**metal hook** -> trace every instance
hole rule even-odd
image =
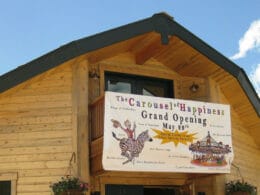
[[[75,164],[76,162],[76,155],[74,151],[71,156],[71,158],[69,164],[71,167],[72,163],[72,159]]]

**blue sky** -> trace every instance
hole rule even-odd
[[[166,12],[173,17],[176,21],[227,57],[231,57],[234,62],[245,70],[259,95],[260,92],[260,0],[222,0],[214,1],[202,0],[198,1],[184,0],[135,0],[129,1],[109,0],[98,0],[94,1],[80,0],[10,0],[8,1],[0,0],[0,75],[10,71],[18,66],[22,65],[39,57],[59,47],[72,41],[149,17],[158,12]]]

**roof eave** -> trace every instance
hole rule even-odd
[[[236,78],[253,106],[258,116],[260,116],[260,101],[252,85],[244,71],[241,68],[200,39],[194,35],[182,26],[174,21],[171,17],[164,13],[160,13],[152,16],[152,17],[136,22],[117,28],[69,43],[39,58],[19,67],[12,71],[0,76],[0,93],[1,93],[33,77],[59,65],[65,62],[83,54],[120,42],[145,33],[155,31],[160,33],[162,44],[167,44],[169,41],[169,36],[177,36],[185,42],[208,58]]]
[[[174,36],[176,36],[201,53],[220,67],[222,68],[230,74],[235,78],[236,78],[240,85],[243,90],[247,96],[249,100],[253,106],[259,118],[260,116],[260,100],[256,92],[244,70],[210,46],[202,40],[187,30],[182,26],[174,21],[173,21],[168,25],[170,26],[169,31],[169,35]]]
[[[150,18],[143,20],[130,24],[114,29],[101,33],[88,37],[71,42],[61,47],[38,58],[26,64],[22,65],[11,71],[1,76],[0,77],[0,93],[1,93],[29,79],[42,73],[63,63],[69,60],[89,52],[114,44],[118,42],[123,41],[142,34],[153,31],[153,24]]]

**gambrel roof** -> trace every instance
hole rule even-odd
[[[247,76],[244,70],[204,42],[175,21],[165,13],[160,13],[152,16],[152,17],[91,36],[71,42],[51,52],[17,68],[1,76],[0,77],[0,94],[11,88],[29,79],[78,56],[88,53],[126,41],[130,40],[137,44],[141,44],[144,39],[145,44],[135,47],[131,46],[122,49],[132,51],[136,56],[136,63],[141,64],[150,58],[154,58],[183,76],[187,76],[210,77],[220,84],[225,95],[229,99],[233,97],[230,93],[229,83],[236,81],[259,118],[260,115],[260,101],[258,96]],[[241,102],[234,102],[235,105]],[[179,60],[175,60],[178,55]],[[120,50],[120,46],[116,51]],[[163,47],[164,44],[168,47]],[[157,40],[159,36],[160,41]]]

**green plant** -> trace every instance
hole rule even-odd
[[[75,190],[83,192],[83,191],[87,191],[89,186],[87,185],[89,184],[80,181],[79,178],[70,176],[64,176],[66,177],[61,177],[61,180],[57,182],[52,184],[50,187],[54,193],[54,195],[60,195],[64,192],[66,192],[70,190]]]
[[[226,183],[225,187],[226,195],[230,195],[235,192],[246,192],[251,195],[256,195],[256,187],[246,182],[242,181],[242,182],[238,180],[234,181],[230,181],[227,183]]]

